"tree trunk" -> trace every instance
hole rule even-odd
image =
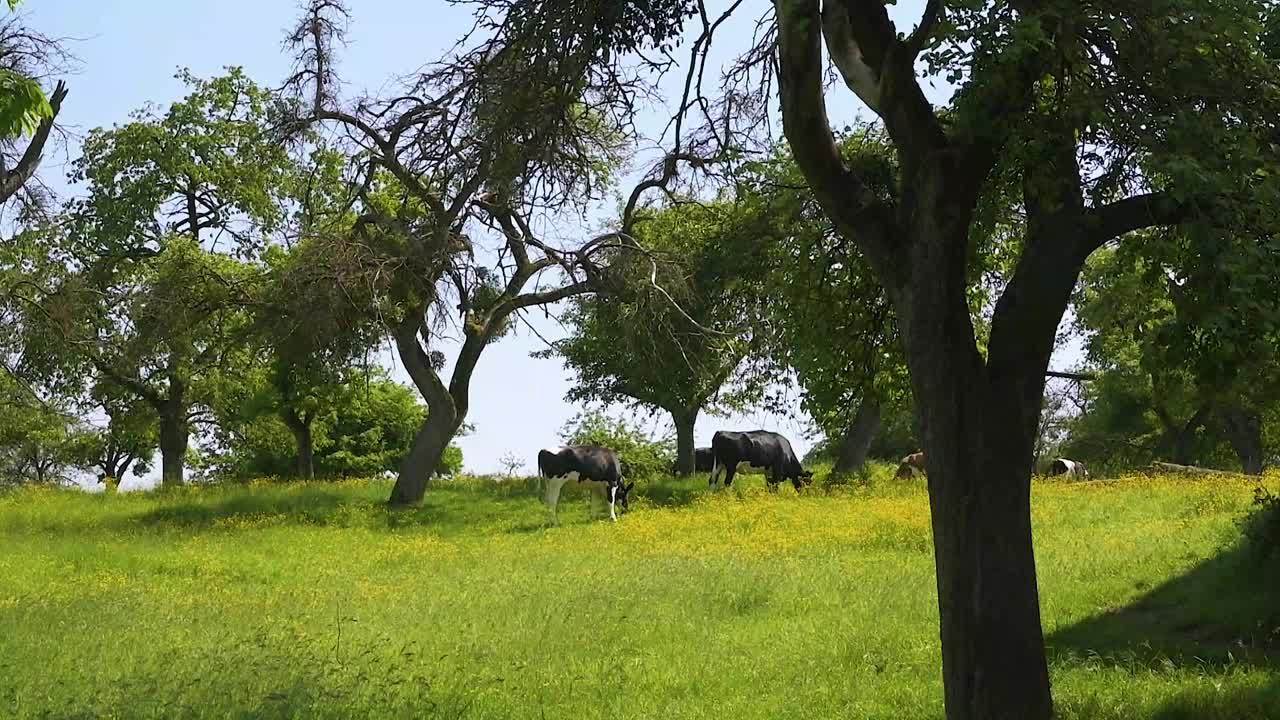
[[[1262,475],[1264,467],[1264,453],[1261,434],[1261,419],[1256,412],[1248,410],[1238,403],[1233,403],[1223,411],[1224,426],[1230,442],[1238,456],[1244,473],[1250,475]]]
[[[694,432],[699,409],[671,412],[677,435],[677,453],[676,470],[678,475],[685,476],[693,474],[696,470],[695,465],[695,443]]]
[[[1151,469],[1156,472],[1196,475],[1213,475],[1226,476],[1235,475],[1235,473],[1219,470],[1186,465],[1154,461],[1151,465]]]
[[[914,344],[908,354],[917,409],[921,417],[935,552],[947,717],[953,719],[1046,719],[1053,715],[1039,606],[1030,517],[1030,478],[1039,396],[995,387],[974,348],[952,343]]]
[[[1209,419],[1210,409],[1208,405],[1202,405],[1186,423],[1179,424],[1164,408],[1157,405],[1155,412],[1164,430],[1162,439],[1167,448],[1172,462],[1181,465],[1195,465],[1198,459],[1197,433]]]
[[[1056,332],[1076,278],[1062,270],[1082,266],[1084,257],[1072,255],[1069,225],[1037,224],[1028,232],[1063,232],[1067,237],[1032,236],[994,310],[986,359],[979,352],[966,297],[965,256],[968,246],[968,215],[955,204],[949,168],[931,167],[917,180],[917,203],[909,221],[915,228],[910,241],[913,276],[909,287],[892,290],[902,332],[927,469],[939,607],[946,714],[949,720],[1050,720],[1053,710],[1040,613],[1030,514],[1030,477],[1048,364]]]
[[[427,403],[428,415],[415,437],[408,454],[405,458],[388,502],[394,506],[413,506],[422,503],[430,476],[440,467],[445,451],[465,420],[469,405],[469,384],[477,362],[490,334],[466,332],[467,338],[457,358],[449,386],[444,385],[418,338],[426,308],[419,308],[407,314],[405,319],[396,329],[394,338],[399,356],[408,374]]]
[[[188,429],[183,418],[170,414],[160,416],[159,429],[160,448],[162,457],[162,484],[167,485],[180,485],[184,482],[185,460],[189,437]]]
[[[840,445],[832,475],[841,476],[850,474],[861,468],[865,462],[871,445],[881,426],[881,409],[878,399],[868,396],[862,400],[852,421],[847,428]]]
[[[300,479],[307,480],[314,480],[314,455],[312,430],[310,421],[301,417],[291,408],[286,408],[282,414],[283,420],[294,435],[296,446],[296,458],[295,471]]]
[[[430,408],[426,419],[416,434],[409,452],[403,462],[389,501],[390,505],[411,506],[420,504],[424,497],[429,479],[440,465],[445,451],[464,421],[450,406]]]

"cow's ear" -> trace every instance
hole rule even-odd
[[[624,489],[629,492],[634,486],[635,482],[630,482],[625,485]]]

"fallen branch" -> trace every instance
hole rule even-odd
[[[1228,476],[1236,476],[1240,474],[1235,472],[1162,462],[1157,461],[1152,463],[1151,467],[1152,471],[1157,472],[1172,474],[1209,475]]]

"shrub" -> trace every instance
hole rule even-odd
[[[1260,563],[1266,565],[1274,565],[1276,570],[1280,570],[1280,496],[1270,492],[1267,488],[1260,486],[1255,489],[1253,504],[1255,508],[1242,522],[1242,531],[1251,555]],[[1280,572],[1276,572],[1275,576],[1280,577]]]
[[[631,477],[639,477],[668,474],[674,459],[674,447],[670,438],[656,440],[648,433],[622,419],[615,419],[600,411],[586,411],[569,420],[561,430],[560,435],[563,441],[570,445],[597,445],[615,450],[626,467],[625,474]]]

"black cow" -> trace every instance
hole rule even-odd
[[[538,455],[539,474],[546,479],[544,499],[549,508],[552,522],[558,523],[557,509],[560,492],[565,483],[572,481],[587,483],[592,493],[591,509],[593,519],[597,514],[599,500],[608,502],[610,518],[616,522],[615,505],[620,504],[624,512],[628,509],[629,492],[635,483],[625,483],[622,471],[622,465],[616,452],[599,446],[580,446],[541,450]]]
[[[723,468],[725,476],[725,487],[729,487],[737,471],[738,463],[745,463],[749,466],[764,468],[765,479],[770,489],[776,489],[776,484],[789,479],[797,490],[811,481],[812,473],[803,469],[787,438],[777,433],[760,430],[742,432],[728,431],[717,431],[712,437],[713,466],[709,484],[714,487]]]
[[[711,447],[699,447],[694,449],[694,472],[709,472],[713,469],[714,461],[714,455]],[[679,474],[678,460],[672,462],[671,469],[672,474]]]

